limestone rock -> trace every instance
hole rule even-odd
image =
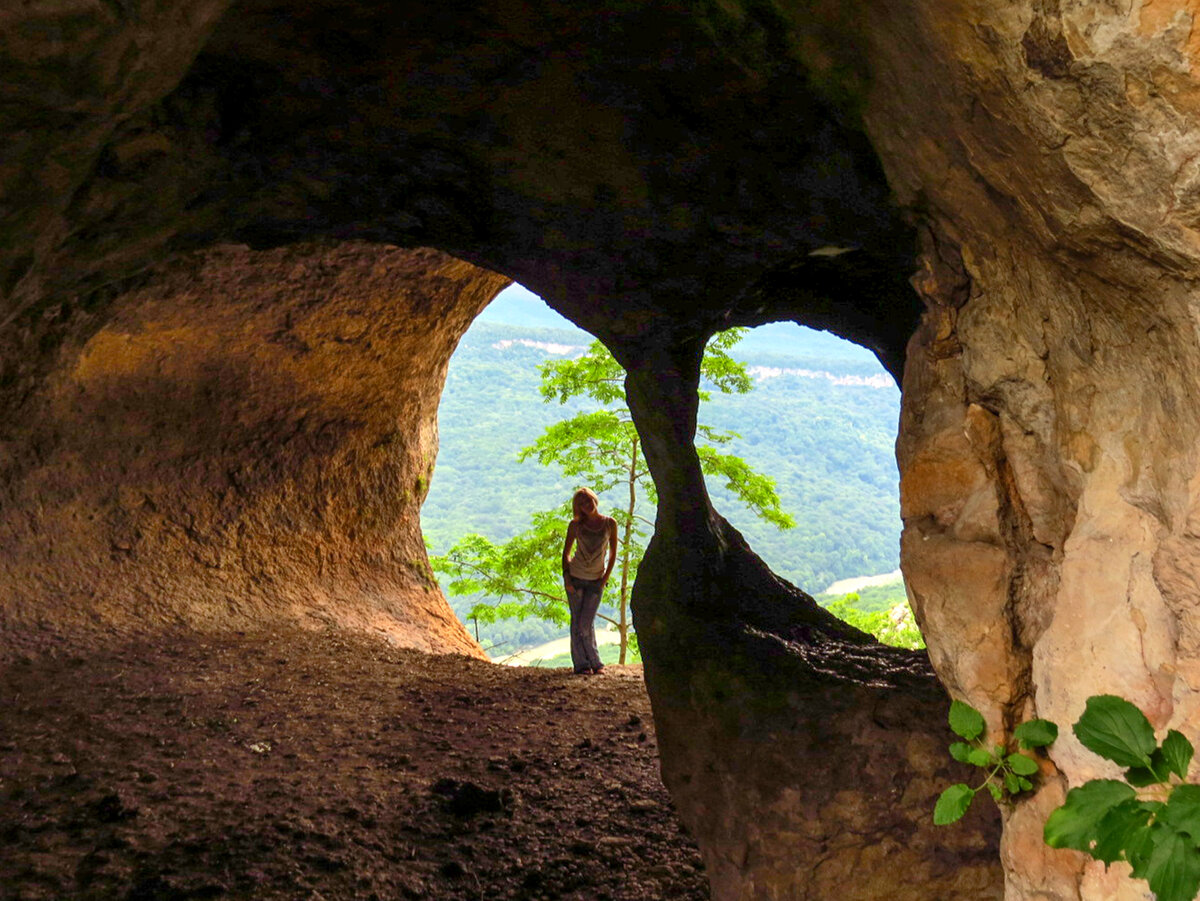
[[[891,7],[869,29],[874,80],[866,120],[889,176],[902,197],[923,198],[932,221],[926,277],[916,281],[927,302],[926,320],[910,344],[898,451],[906,509],[902,559],[935,666],[948,686],[984,710],[993,729],[1008,729],[1031,715],[1054,718],[1064,733],[1049,752],[1067,788],[1110,769],[1075,742],[1069,730],[1090,694],[1119,693],[1143,708],[1156,726],[1195,734],[1197,704],[1188,639],[1195,629],[1189,517],[1196,501],[1197,353],[1194,283],[1198,254],[1192,164],[1197,146],[1194,11],[1170,2],[1116,7],[1085,3],[966,5],[950,15],[942,5]],[[1140,898],[1145,886],[1083,864],[1083,857],[1040,849],[1040,828],[1064,786],[1053,782],[1007,817],[1004,852],[1009,898]],[[980,418],[989,420],[990,439],[978,441]]]

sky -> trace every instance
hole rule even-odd
[[[885,372],[871,352],[860,346],[823,331],[806,328],[790,322],[769,324],[752,329],[739,345],[742,350],[769,353],[813,355],[829,358],[842,358],[850,361],[874,364],[881,374]],[[575,325],[551,309],[542,299],[519,284],[514,283],[498,295],[486,309],[477,317],[477,321],[532,327],[557,328],[579,331]]]

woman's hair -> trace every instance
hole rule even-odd
[[[579,512],[579,503],[582,498],[586,497],[591,499],[594,505],[598,508],[599,500],[595,492],[588,488],[584,487],[576,490],[572,498],[572,519],[575,521],[581,521],[582,517]]]

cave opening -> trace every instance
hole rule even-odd
[[[555,591],[562,524],[570,518],[566,500],[577,486],[596,485],[605,508],[631,524],[632,563],[625,579],[619,562],[597,623],[605,662],[641,662],[627,609],[638,562],[654,527],[653,485],[635,442],[632,459],[620,459],[619,474],[581,471],[580,457],[605,453],[602,444],[560,425],[597,409],[596,401],[578,393],[559,402],[547,394],[545,368],[582,360],[596,339],[515,282],[480,312],[455,349],[439,404],[439,456],[421,512],[422,531],[442,588],[455,612],[494,660],[545,666],[571,665],[565,646],[565,605],[542,600]],[[745,379],[736,391],[722,392],[705,378],[697,445],[719,465],[706,476],[708,494],[775,574],[808,591],[843,619],[893,645],[923,647],[897,566],[900,524],[894,444],[900,398],[895,381],[869,350],[834,335],[785,321],[738,331],[727,350]],[[538,463],[551,428],[569,447]],[[625,419],[623,384],[615,384]]]

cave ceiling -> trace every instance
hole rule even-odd
[[[786,318],[833,329],[875,350],[896,374],[920,307],[907,281],[915,267],[916,231],[897,208],[858,118],[865,79],[850,23],[812,18],[808,32],[767,3],[742,9],[713,4],[564,5],[354,2],[277,3],[249,0],[173,12],[136,4],[127,9],[72,11],[49,6],[28,14],[0,56],[10,79],[0,125],[15,137],[3,170],[6,199],[0,281],[9,294],[1,321],[18,320],[43,337],[56,323],[42,324],[46,304],[64,300],[94,312],[123,281],[172,254],[231,241],[261,248],[309,239],[374,241],[405,246],[433,246],[520,280],[587,329],[636,343],[641,335],[679,329],[686,334]],[[831,52],[820,30],[839,29]]]

